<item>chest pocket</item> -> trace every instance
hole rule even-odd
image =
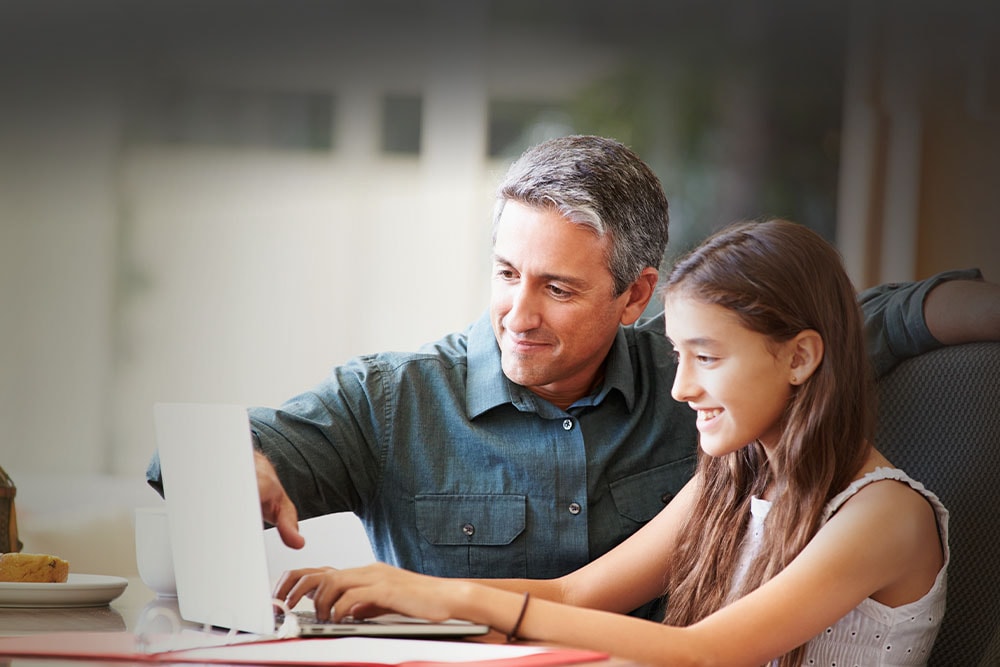
[[[683,459],[665,464],[612,482],[610,486],[610,492],[620,515],[625,519],[640,525],[644,524],[654,517],[674,497],[693,475],[696,463],[696,456],[692,455]]]
[[[418,495],[414,498],[417,529],[420,535],[420,546],[424,572],[433,575],[455,577],[507,577],[522,578],[526,576],[526,539],[524,535],[526,523],[526,497],[522,495],[500,494],[446,495]]]

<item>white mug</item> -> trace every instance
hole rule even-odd
[[[135,509],[135,545],[137,570],[142,581],[160,597],[176,597],[177,593],[172,555],[167,511],[165,505],[155,507],[140,507]]]

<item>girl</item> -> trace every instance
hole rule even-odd
[[[437,579],[379,564],[354,570],[308,569],[286,572],[275,593],[293,606],[305,595],[312,596],[319,617],[366,617],[389,610],[432,619],[461,618],[486,623],[515,637],[594,649],[647,664],[692,665],[916,665],[925,664],[944,612],[948,514],[935,496],[880,455],[871,445],[874,398],[855,293],[834,248],[809,229],[786,221],[737,224],[713,236],[676,265],[663,287],[667,335],[675,349],[677,367],[672,396],[696,410],[700,450],[696,475],[656,518],[611,552],[566,577],[546,581]],[[663,625],[623,615],[666,592],[669,600]]]

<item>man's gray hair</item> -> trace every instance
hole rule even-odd
[[[668,240],[668,203],[659,180],[649,167],[629,148],[614,140],[596,136],[569,136],[546,141],[525,151],[511,166],[498,189],[493,218],[494,240],[497,226],[506,202],[513,200],[535,208],[552,208],[573,223],[590,227],[600,236],[609,237],[608,265],[614,280],[615,297],[624,293],[646,267],[659,268]]]

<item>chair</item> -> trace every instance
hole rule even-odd
[[[876,446],[889,460],[934,491],[949,510],[951,558],[948,574],[947,612],[930,658],[929,667],[977,666],[992,667],[1000,666],[1000,341],[947,346],[904,361],[878,383],[880,400]]]

